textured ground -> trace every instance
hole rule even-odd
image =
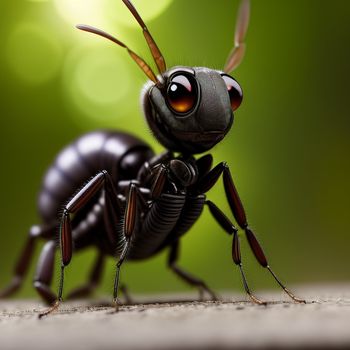
[[[165,302],[155,303],[151,302],[130,306],[123,306],[118,314],[111,314],[110,309],[101,302],[66,303],[54,314],[41,320],[37,318],[38,310],[42,310],[42,305],[28,301],[0,302],[0,346],[1,350],[14,349],[52,349],[102,349],[201,349],[308,348],[314,349],[350,348],[350,285],[339,285],[329,287],[317,286],[292,288],[309,301],[307,305],[292,304],[279,292],[258,294],[269,300],[284,300],[264,306],[258,306],[242,300],[242,295],[235,295],[221,302]],[[172,299],[163,295],[162,299]]]

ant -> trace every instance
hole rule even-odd
[[[143,109],[147,123],[155,138],[165,147],[166,151],[158,155],[142,140],[128,133],[102,130],[88,133],[80,137],[61,151],[45,175],[37,204],[44,224],[33,226],[29,231],[27,241],[15,267],[13,279],[9,286],[1,292],[0,297],[9,296],[19,289],[32,259],[35,243],[39,237],[47,240],[41,252],[34,280],[34,288],[51,307],[39,315],[45,316],[57,308],[62,300],[65,268],[70,263],[73,252],[94,245],[99,252],[87,283],[69,294],[67,298],[86,296],[98,285],[106,255],[118,256],[114,285],[113,301],[117,310],[119,303],[118,295],[120,271],[125,260],[141,260],[149,258],[166,248],[171,248],[167,264],[179,277],[192,286],[198,287],[202,295],[206,291],[213,300],[217,296],[202,280],[187,273],[177,265],[179,244],[181,238],[199,218],[205,205],[224,231],[233,236],[232,251],[233,262],[238,266],[246,292],[254,303],[266,304],[251,293],[242,265],[238,230],[221,210],[211,201],[206,198],[206,194],[222,176],[226,197],[237,224],[244,231],[250,247],[261,266],[267,269],[282,288],[295,302],[306,302],[295,296],[285,287],[272,270],[258,241],[248,224],[245,211],[233,181],[229,167],[224,161],[212,168],[213,158],[209,153],[197,159],[193,155],[209,151],[227,135],[233,123],[233,113],[240,106],[243,96],[242,89],[236,80],[229,75],[241,62],[245,51],[244,40],[249,22],[250,0],[241,0],[236,27],[234,47],[230,53],[223,71],[200,67],[177,66],[168,69],[163,56],[142,18],[129,0],[122,0],[141,27],[159,73],[155,74],[151,67],[125,44],[108,33],[87,25],[77,25],[78,29],[101,36],[124,48],[149,79],[142,91]],[[58,248],[55,239],[58,224],[61,259],[60,283],[57,296],[50,288],[53,275],[55,253]]]

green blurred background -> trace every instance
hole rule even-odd
[[[244,103],[236,114],[235,125],[227,138],[212,151],[216,163],[225,160],[229,163],[252,226],[256,231],[273,268],[288,285],[332,281],[349,281],[349,255],[350,141],[349,92],[350,32],[350,2],[345,0],[323,1],[318,0],[266,1],[252,0],[252,14],[247,39],[247,53],[244,61],[234,74],[243,87],[245,95]],[[45,1],[1,0],[0,94],[1,220],[0,253],[0,286],[4,286],[10,279],[12,267],[25,239],[28,228],[39,221],[36,209],[36,198],[43,174],[57,152],[66,144],[82,133],[98,128],[114,128],[133,132],[147,140],[158,151],[163,150],[152,137],[143,119],[139,105],[139,96],[145,77],[124,50],[102,39],[76,30],[74,24],[85,23],[97,26],[114,34],[149,62],[150,56],[141,32],[132,17],[117,0],[49,0]],[[134,1],[146,21],[170,66],[179,64],[222,68],[232,44],[238,0],[146,0]],[[231,240],[205,211],[203,216],[183,239],[180,265],[204,279],[215,289],[243,291],[239,274],[231,259]],[[186,286],[166,269],[166,252],[146,262],[126,264],[122,277],[132,293],[187,291]],[[275,288],[274,282],[255,261],[242,234],[242,256],[252,288]],[[66,291],[83,282],[96,252],[88,250],[74,256],[66,274]],[[114,260],[109,258],[100,293],[111,295],[114,272]],[[226,213],[230,213],[220,184],[208,194]],[[19,296],[37,296],[31,285],[35,263]]]

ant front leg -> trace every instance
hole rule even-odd
[[[226,196],[234,216],[236,220],[239,225],[245,232],[247,239],[252,250],[257,260],[261,266],[267,269],[276,281],[285,292],[291,298],[298,303],[306,303],[305,300],[296,297],[292,292],[288,290],[272,270],[268,263],[267,259],[263,251],[263,250],[253,232],[249,227],[248,224],[245,211],[234,184],[232,178],[229,168],[226,163],[224,163],[223,174],[223,180]]]
[[[233,225],[223,212],[212,202],[208,200],[206,203],[208,206],[211,213],[214,218],[223,229],[229,234],[233,234],[232,255],[233,260],[235,264],[239,267],[241,274],[243,282],[244,287],[246,292],[252,301],[260,305],[266,305],[266,302],[264,302],[259,299],[251,293],[243,268],[241,259],[240,246],[237,228]]]
[[[287,294],[296,302],[301,303],[305,303],[305,300],[297,298],[292,292],[290,292],[278,278],[269,265],[263,250],[253,232],[249,227],[248,224],[245,211],[237,191],[234,185],[228,165],[224,162],[222,162],[200,179],[197,186],[197,191],[204,193],[210,190],[216,183],[221,174],[223,174],[223,180],[226,196],[232,212],[240,228],[244,230],[250,246],[256,258],[260,265],[268,270],[276,281]],[[238,236],[234,234],[234,244],[237,254],[234,258],[235,262],[239,266],[240,257]],[[247,291],[246,281],[242,268],[241,271],[244,285]]]

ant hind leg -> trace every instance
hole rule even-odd
[[[171,247],[170,253],[168,261],[168,265],[172,271],[184,281],[192,286],[198,287],[200,295],[200,301],[204,301],[204,291],[210,296],[212,301],[218,300],[218,298],[214,292],[210,289],[204,281],[200,279],[195,277],[187,272],[181,269],[176,263],[178,259],[179,253],[179,241],[175,241]]]
[[[0,298],[6,298],[11,296],[17,292],[20,288],[28,272],[30,264],[32,260],[36,242],[38,238],[49,238],[53,237],[54,230],[56,226],[56,223],[48,225],[35,225],[31,227],[28,233],[28,237],[24,247],[15,265],[11,282],[4,289],[0,291]]]
[[[55,255],[57,247],[56,242],[52,240],[46,243],[42,249],[37,265],[34,281],[34,286],[37,291],[47,304],[53,304],[57,297],[55,293],[51,290],[50,286],[52,282],[54,267]]]

